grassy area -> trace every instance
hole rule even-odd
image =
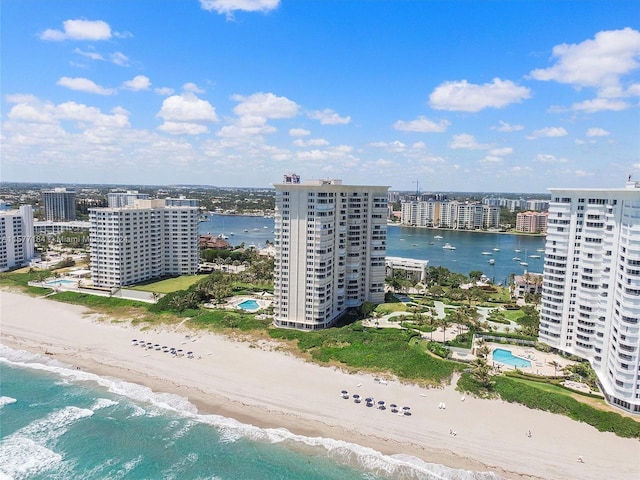
[[[402,379],[424,384],[437,385],[450,379],[454,371],[460,370],[466,366],[454,362],[437,359],[424,352],[424,346],[410,342],[418,334],[398,329],[363,329],[360,321],[343,327],[311,332],[303,332],[295,330],[269,329],[272,338],[294,341],[302,352],[306,353],[314,360],[321,363],[337,363],[345,367],[357,370],[365,369],[376,372],[388,372]]]
[[[561,387],[547,383],[539,382],[507,376],[494,376],[495,385],[490,392],[478,386],[469,373],[464,373],[460,378],[457,385],[457,389],[482,397],[492,397],[499,396],[502,400],[512,403],[518,403],[534,409],[542,410],[567,416],[577,421],[583,422],[593,426],[600,431],[610,431],[621,437],[632,438],[640,438],[640,422],[635,419],[610,410],[603,404],[599,405],[591,398],[573,393]]]
[[[519,318],[525,315],[525,313],[520,309],[516,309],[518,310],[502,310],[499,312],[502,316],[511,321],[516,322],[518,318]]]
[[[386,315],[391,313],[396,312],[402,311],[403,312],[408,310],[406,304],[399,302],[394,303],[387,303],[381,304],[376,307],[375,312],[381,315]]]
[[[161,293],[169,293],[181,290],[185,290],[202,279],[208,276],[204,274],[199,275],[188,275],[165,279],[136,285],[128,288],[141,291]]]

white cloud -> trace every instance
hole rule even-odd
[[[128,66],[129,64],[129,60],[127,56],[121,52],[115,52],[111,54],[110,55],[111,62],[119,66]]]
[[[111,95],[116,93],[116,90],[111,88],[106,88],[98,85],[94,82],[88,79],[80,77],[73,78],[67,77],[63,77],[58,80],[57,84],[72,90],[80,91],[102,95]]]
[[[449,145],[450,148],[455,149],[468,149],[472,150],[481,149],[486,149],[490,146],[485,144],[480,144],[476,141],[475,137],[469,134],[460,134],[458,135],[454,135],[452,140]]]
[[[586,40],[578,44],[563,44],[555,46],[552,54],[557,62],[550,68],[533,70],[530,75],[537,80],[547,81],[551,80],[580,87],[597,87],[601,88],[618,86],[621,76],[627,74],[640,66],[636,58],[640,55],[640,32],[627,27],[621,30],[602,31],[597,33],[593,39]]]
[[[158,127],[158,129],[167,133],[178,135],[179,134],[196,135],[208,132],[208,128],[204,125],[196,123],[186,122],[178,122],[166,121]]]
[[[292,136],[297,137],[301,137],[310,135],[311,131],[301,128],[291,128],[289,131],[289,135]]]
[[[240,139],[243,138],[259,136],[277,132],[276,128],[266,123],[266,118],[254,115],[242,115],[232,125],[228,125],[221,128],[217,135],[221,137],[234,138]]]
[[[492,126],[491,129],[494,130],[504,132],[509,132],[520,131],[524,129],[525,128],[521,125],[512,125],[503,121],[499,121],[499,125],[497,126]]]
[[[329,145],[329,143],[326,139],[320,138],[315,138],[304,141],[306,140],[300,139],[298,139],[293,142],[294,145],[299,147],[316,146],[325,146]]]
[[[138,75],[131,80],[123,82],[122,88],[133,91],[148,90],[150,87],[151,83],[149,78],[143,75]]]
[[[78,48],[76,48],[75,50],[74,48],[74,53],[90,59],[93,60],[99,60],[103,62],[104,58],[100,53],[93,51],[84,51]]]
[[[172,95],[174,93],[174,89],[169,87],[159,87],[154,89],[154,93],[155,93],[162,96]]]
[[[576,176],[581,177],[593,176],[594,174],[593,172],[589,172],[584,170],[578,170],[574,171],[574,173]]]
[[[196,94],[201,94],[205,91],[196,84],[192,82],[187,82],[189,83],[185,83],[182,87],[184,92],[188,92]]]
[[[326,109],[322,110],[317,110],[308,112],[307,115],[310,119],[317,120],[323,125],[331,125],[348,124],[351,120],[351,116],[342,117],[337,113],[331,109]]]
[[[594,113],[600,111],[620,111],[629,108],[629,104],[621,100],[614,100],[603,98],[596,98],[592,100],[588,100],[578,103],[574,103],[571,108],[575,111],[580,111],[588,113]]]
[[[596,127],[592,127],[587,130],[586,136],[589,137],[601,137],[610,135],[610,132],[601,128]]]
[[[437,133],[445,132],[451,124],[448,120],[442,120],[437,123],[422,116],[419,116],[416,120],[406,121],[398,120],[392,125],[395,130],[410,132]]]
[[[411,146],[413,149],[420,150],[426,149],[426,145],[424,142],[420,141],[418,142],[416,142]]]
[[[200,99],[191,93],[185,93],[181,95],[174,95],[164,99],[160,112],[156,115],[166,121],[189,122],[216,122],[218,119],[215,109],[208,101]]]
[[[25,102],[21,102],[12,107],[8,114],[8,119],[29,123],[54,123],[55,119],[53,107],[49,104],[45,105],[39,104],[41,105]]]
[[[173,134],[197,134],[204,133],[208,131],[207,127],[202,123],[217,122],[218,118],[214,107],[207,101],[200,99],[192,93],[187,92],[180,95],[174,95],[165,99],[159,112],[156,116],[163,119],[164,123],[158,128],[163,131]]]
[[[488,155],[481,159],[480,162],[481,164],[490,165],[494,165],[503,163],[503,158],[499,156],[492,155]]]
[[[558,158],[554,155],[550,154],[537,154],[534,160],[534,161],[542,163],[550,163],[554,164],[559,163],[566,163],[569,161],[565,158]]]
[[[531,140],[544,137],[560,137],[568,135],[568,132],[562,127],[545,127],[535,131],[530,135],[525,138]]]
[[[525,99],[530,98],[531,94],[530,89],[518,85],[511,81],[494,78],[492,82],[481,85],[471,84],[466,80],[449,82],[445,82],[438,86],[429,96],[429,102],[431,107],[438,110],[477,112],[486,108],[502,108],[512,103],[520,102]]]
[[[226,14],[228,18],[233,16],[233,11],[261,12],[265,13],[275,9],[279,6],[280,0],[200,0],[201,7],[205,10],[210,11],[215,11],[220,14]]]
[[[368,144],[373,147],[380,148],[384,149],[388,151],[398,153],[407,151],[407,145],[400,141],[396,140],[397,141],[387,142],[382,141],[374,142]]]
[[[40,35],[40,39],[51,41],[76,40],[80,40],[97,41],[110,39],[112,35],[109,24],[100,20],[96,21],[80,20],[67,20],[63,22],[63,30],[47,29]]]
[[[513,152],[513,148],[509,147],[502,147],[504,148],[499,148],[491,149],[489,152],[490,155],[499,156],[504,156],[509,155]]]
[[[299,106],[294,102],[285,97],[279,97],[271,93],[265,93],[259,92],[249,96],[233,95],[231,99],[240,102],[233,110],[238,116],[251,115],[266,118],[276,119],[289,118],[295,117],[298,114]]]

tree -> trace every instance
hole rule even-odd
[[[491,370],[490,366],[485,358],[477,358],[472,364],[472,369],[471,374],[473,379],[480,385],[488,390],[492,388],[495,383],[492,379]]]
[[[557,376],[557,372],[561,367],[561,366],[556,360],[549,362],[549,365],[553,367],[554,369],[554,376]]]
[[[449,315],[448,315],[443,318],[439,319],[439,325],[442,327],[443,331],[443,344],[446,340],[446,330],[448,327],[450,323],[450,319]]]
[[[474,283],[474,285],[482,278],[483,272],[478,270],[474,270],[470,272],[469,271],[469,276],[470,280]]]

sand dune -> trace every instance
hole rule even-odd
[[[504,478],[585,479],[635,479],[640,477],[640,441],[616,437],[564,417],[498,401],[463,397],[453,387],[426,389],[392,380],[383,385],[367,374],[348,374],[335,368],[321,367],[275,350],[271,343],[252,344],[235,341],[221,336],[190,331],[182,327],[171,329],[140,329],[128,323],[99,319],[81,307],[4,291],[0,293],[2,343],[8,346],[51,355],[60,360],[90,371],[146,385],[154,390],[175,393],[189,398],[202,412],[219,414],[262,427],[283,427],[302,435],[335,438],[367,446],[388,454],[409,454],[430,462],[457,468],[495,472]],[[339,393],[343,389],[363,396],[411,407],[412,416],[398,415],[343,399]],[[194,358],[181,357],[130,345],[133,338],[194,352]],[[581,455],[585,463],[575,461]]]

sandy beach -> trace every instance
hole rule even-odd
[[[640,441],[620,438],[567,418],[496,400],[486,400],[464,397],[451,386],[438,389],[427,389],[391,380],[381,384],[368,374],[348,374],[336,368],[318,366],[277,350],[275,344],[240,342],[222,336],[192,331],[182,326],[160,329],[134,327],[129,322],[115,321],[94,314],[81,307],[2,290],[0,294],[1,343],[12,348],[50,355],[61,361],[91,372],[145,385],[156,391],[174,393],[188,398],[203,413],[214,413],[262,427],[282,427],[301,435],[343,440],[372,448],[386,454],[406,454],[449,467],[481,471],[492,471],[505,478],[578,479],[637,479],[640,475]],[[411,407],[412,416],[398,415],[343,399],[339,392],[344,389],[350,393]],[[174,357],[168,353],[132,346],[132,338],[194,352],[194,358]],[[576,462],[580,455],[585,463]],[[444,402],[446,409],[438,408]]]

